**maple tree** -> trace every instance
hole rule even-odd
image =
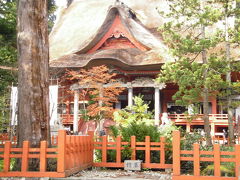
[[[118,102],[118,97],[120,93],[125,89],[121,87],[120,88],[115,78],[117,73],[109,73],[109,68],[104,65],[99,66],[93,67],[89,69],[82,69],[78,71],[71,70],[66,72],[67,79],[77,83],[78,84],[79,92],[80,99],[85,100],[89,100],[88,106],[85,109],[85,119],[90,120],[94,120],[97,124],[96,130],[102,130],[102,124],[105,119],[112,119],[115,111],[114,106],[113,108],[114,103]]]

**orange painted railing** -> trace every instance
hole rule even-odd
[[[213,151],[204,151],[200,150],[200,145],[196,143],[193,146],[193,150],[181,150],[180,145],[180,132],[178,131],[174,131],[173,134],[173,180],[206,180],[210,179],[215,180],[237,180],[239,175],[240,159],[240,145],[235,145],[235,150],[234,152],[228,151],[220,151],[220,145],[218,144],[214,144],[213,149]],[[222,177],[221,174],[220,166],[222,162],[234,162],[235,164],[235,177]],[[200,163],[203,162],[213,162],[214,166],[214,176],[201,176],[200,173]],[[181,172],[181,162],[183,161],[192,161],[194,169],[193,170],[193,175],[182,175]]]
[[[163,137],[160,138],[160,142],[150,142],[150,137],[148,136],[145,137],[145,142],[136,142],[136,137],[132,136],[130,142],[122,142],[122,140],[120,136],[118,136],[114,142],[108,142],[107,136],[103,136],[100,138],[100,142],[94,142],[95,146],[94,149],[97,150],[101,150],[101,154],[102,158],[101,162],[96,162],[95,161],[94,166],[99,167],[124,167],[124,164],[122,158],[121,160],[122,154],[122,150],[127,146],[130,148],[131,152],[131,160],[136,160],[136,152],[140,150],[146,151],[145,152],[145,162],[142,163],[142,168],[152,168],[157,169],[172,168],[172,164],[166,164],[165,161],[165,147],[166,143],[165,142],[165,138]],[[151,163],[151,159],[150,154],[151,151],[159,151],[160,153],[160,163]],[[107,155],[107,151],[109,150],[116,150],[116,162],[108,162]]]
[[[196,143],[193,146],[193,150],[181,150],[180,143],[181,140],[179,131],[174,131],[173,134],[172,150],[173,164],[167,164],[165,157],[166,145],[165,138],[161,137],[159,142],[151,142],[149,136],[146,136],[144,142],[136,142],[136,137],[132,136],[130,142],[123,142],[120,136],[117,137],[114,142],[109,142],[106,136],[99,137],[100,141],[93,142],[93,131],[87,136],[78,136],[66,135],[66,131],[60,130],[58,134],[58,146],[55,148],[47,148],[47,141],[42,141],[39,148],[31,148],[29,141],[24,141],[22,148],[14,148],[10,141],[5,141],[4,148],[0,148],[0,157],[3,161],[4,166],[2,172],[0,172],[0,177],[65,177],[77,172],[80,170],[93,166],[100,167],[124,167],[122,156],[123,150],[127,145],[131,151],[131,159],[136,160],[137,151],[145,151],[145,160],[142,164],[142,168],[152,168],[156,169],[173,168],[173,180],[206,180],[210,179],[217,180],[237,180],[239,175],[240,159],[240,145],[235,145],[234,151],[220,151],[220,144],[214,144],[212,151],[206,151],[200,150],[200,145]],[[235,177],[221,177],[221,162],[231,162],[235,163]],[[201,162],[212,162],[214,165],[214,176],[201,176]],[[193,175],[187,175],[181,174],[181,165],[183,161],[193,161]],[[21,159],[21,171],[13,171],[10,166],[11,158]],[[31,158],[38,159],[39,163],[39,170],[34,172],[30,171],[28,165]],[[55,159],[57,163],[56,171],[47,171],[47,165],[48,159]],[[93,163],[93,149],[101,151],[102,161]],[[156,151],[160,152],[159,163],[151,163],[151,152]],[[116,161],[110,163],[107,156],[109,150],[116,150]]]
[[[91,133],[87,136],[74,136],[66,135],[66,130],[60,130],[58,134],[58,146],[55,148],[48,148],[46,141],[41,141],[40,148],[31,148],[29,141],[23,141],[23,148],[14,148],[10,141],[5,141],[4,148],[0,148],[0,156],[3,160],[4,167],[2,172],[0,172],[0,177],[65,177],[77,172],[82,169],[92,166],[93,158],[93,133]],[[21,171],[12,171],[10,167],[10,163],[12,158],[20,159],[21,165]],[[38,159],[39,163],[39,171],[29,171],[29,166],[28,168],[29,160],[33,158]],[[55,171],[51,172],[47,170],[47,159],[55,159],[57,162],[57,167]]]
[[[11,139],[7,133],[4,133],[0,134],[0,145],[4,144],[6,140],[7,141],[11,141],[9,140]],[[17,144],[17,138],[18,137],[14,136],[13,135],[11,143],[13,144]]]
[[[194,116],[183,114],[169,114],[169,117],[172,121],[177,122],[186,122],[191,119],[191,122],[192,121],[202,121],[203,123],[203,114],[194,115]],[[209,118],[210,122],[226,122],[227,124],[228,120],[228,115],[226,114],[209,114]],[[194,118],[192,119],[190,118]]]

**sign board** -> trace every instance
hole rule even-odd
[[[124,163],[124,170],[128,170],[139,171],[141,170],[141,162],[143,161],[139,160],[125,160]]]

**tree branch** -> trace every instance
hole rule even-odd
[[[6,70],[17,71],[19,69],[17,68],[5,66],[1,66],[0,64],[0,69]]]

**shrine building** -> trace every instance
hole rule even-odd
[[[149,27],[140,21],[135,11],[120,1],[112,1],[104,0],[102,1],[92,0],[90,1],[73,1],[71,5],[63,10],[52,31],[49,38],[50,42],[50,64],[51,84],[57,86],[57,104],[58,110],[53,121],[61,121],[64,126],[68,127],[72,130],[77,127],[78,132],[82,127],[81,115],[79,112],[83,105],[89,103],[85,100],[79,100],[79,85],[72,82],[68,84],[61,84],[63,76],[67,70],[78,70],[82,68],[89,68],[101,65],[105,65],[113,72],[117,74],[116,79],[120,87],[125,87],[124,91],[119,97],[119,102],[115,104],[115,108],[119,109],[133,105],[133,97],[140,94],[143,95],[144,101],[148,102],[150,110],[154,110],[154,119],[155,125],[159,125],[162,113],[167,112],[169,117],[175,124],[183,127],[188,131],[198,128],[203,129],[203,120],[202,118],[203,108],[200,102],[199,110],[200,114],[190,122],[184,112],[191,112],[191,106],[188,107],[176,105],[172,98],[179,88],[174,84],[159,84],[154,80],[158,75],[162,65],[167,62],[173,62],[177,60],[171,53],[168,47],[164,43],[161,37],[161,33],[157,31],[157,27]],[[222,106],[218,104],[218,98],[214,96],[209,97],[209,106],[211,130],[212,135],[226,129],[228,125],[228,117]],[[231,78],[236,81],[240,79],[240,73],[234,73]],[[240,118],[240,107],[235,109],[235,119]],[[75,91],[73,95],[66,95],[69,90]],[[240,100],[240,95],[235,97],[236,102]]]

